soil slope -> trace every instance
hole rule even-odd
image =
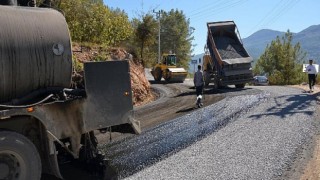
[[[82,47],[78,44],[74,43],[73,46],[73,58],[75,67],[75,71],[73,75],[73,88],[84,88],[83,71],[82,67],[84,62],[93,61],[98,61],[121,60],[128,60],[130,64],[130,69],[131,83],[133,94],[133,105],[138,106],[147,103],[155,99],[155,94],[151,90],[149,81],[146,79],[144,69],[142,65],[130,54],[125,51],[124,49],[120,48],[107,48],[99,46],[90,46]]]

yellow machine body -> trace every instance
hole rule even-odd
[[[184,82],[185,78],[186,78],[188,73],[187,72],[184,68],[179,68],[176,66],[177,58],[175,54],[163,54],[162,59],[162,61],[154,66],[152,69],[151,73],[156,81],[161,81],[162,77],[163,78],[168,82]]]

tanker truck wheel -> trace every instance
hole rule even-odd
[[[236,84],[235,87],[238,88],[244,88],[245,86],[245,84]]]
[[[41,162],[39,154],[35,146],[29,139],[22,135],[15,132],[7,131],[0,131],[0,179],[13,179],[22,180],[26,179],[39,180],[41,177]]]

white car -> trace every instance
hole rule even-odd
[[[266,85],[264,86],[269,85],[269,82],[267,77],[265,76],[255,76],[254,79],[253,84],[256,85]]]

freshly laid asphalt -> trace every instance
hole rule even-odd
[[[316,111],[316,101],[313,95],[307,94],[296,88],[270,86],[268,87],[253,87],[259,90],[254,93],[236,92],[227,92],[231,95],[218,102],[162,124],[158,126],[145,131],[140,135],[106,145],[107,155],[111,160],[110,164],[117,173],[116,178],[137,179],[262,179],[285,179],[284,173],[290,169],[304,147],[311,143],[312,137],[319,132],[319,117]]]

